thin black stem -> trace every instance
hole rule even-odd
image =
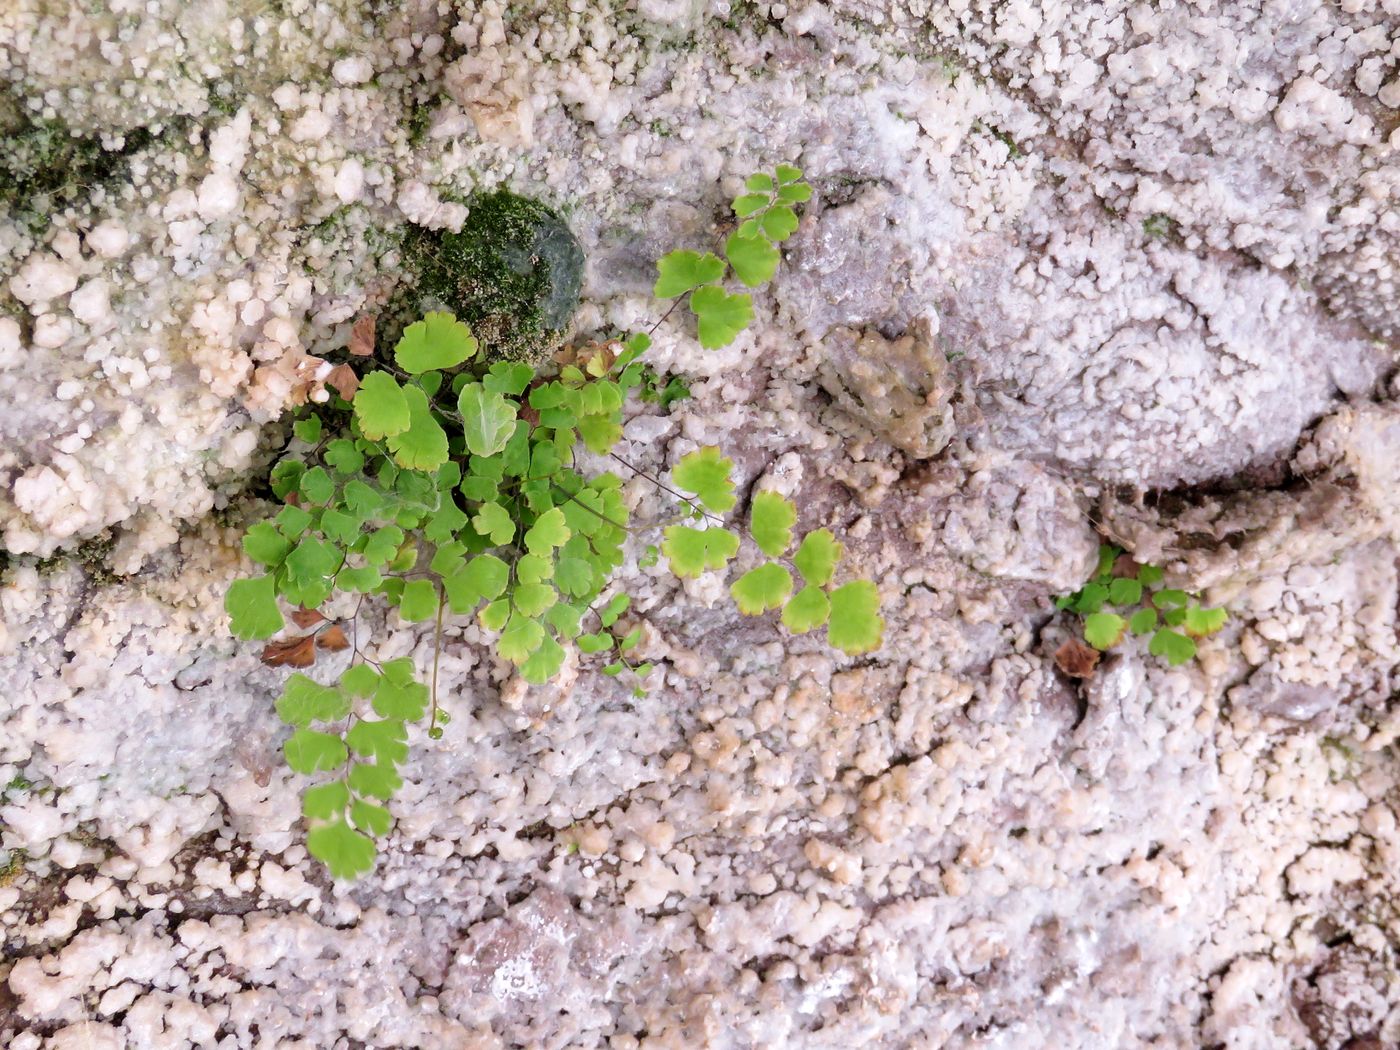
[[[441,641],[443,620],[444,598],[443,592],[439,588],[434,643],[434,654],[431,685],[431,708],[429,722],[429,729],[435,727],[437,723],[438,701],[438,678],[441,649]]]
[[[662,482],[656,477],[637,467],[615,452],[609,452],[609,456],[625,466],[636,475],[641,477],[680,500],[712,523],[722,527],[724,523],[722,519],[706,511],[693,500]]]
[[[658,329],[669,317],[680,304],[683,296],[675,299],[665,313],[655,322],[651,326],[647,331],[648,336],[653,335]]]

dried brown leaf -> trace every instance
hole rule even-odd
[[[1055,664],[1068,676],[1079,679],[1090,678],[1094,673],[1101,655],[1098,651],[1076,638],[1070,638],[1056,650],[1054,656]]]
[[[300,607],[291,613],[291,618],[297,627],[304,629],[308,629],[325,621],[326,617],[318,611]]]
[[[261,658],[263,663],[271,667],[289,666],[297,668],[311,667],[315,661],[314,641],[313,636],[307,635],[295,639],[269,642],[264,648]]]
[[[359,377],[348,364],[339,364],[333,368],[326,378],[326,383],[335,388],[342,398],[348,401],[353,399],[360,385]]]
[[[372,315],[366,315],[357,319],[353,325],[348,347],[350,354],[357,356],[371,356],[374,350],[376,329],[376,318]]]
[[[317,646],[332,651],[339,651],[349,648],[349,642],[343,629],[337,624],[333,624],[320,632],[316,637]]]

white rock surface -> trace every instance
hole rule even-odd
[[[1394,1],[1194,3],[876,0],[398,3],[153,1],[0,11],[1,126],[53,124],[127,154],[113,176],[31,220],[0,187],[0,872],[0,1045],[11,1047],[738,1047],[1382,1047],[1400,1044],[1400,831],[1397,402],[1400,8]],[[654,362],[690,376],[694,398],[628,423],[629,454],[658,470],[701,442],[725,445],[749,481],[792,494],[807,525],[840,526],[856,563],[879,580],[890,631],[883,651],[854,663],[731,612],[717,580],[680,588],[640,569],[629,584],[659,678],[645,699],[585,667],[543,701],[506,683],[472,624],[449,624],[440,675],[453,719],[440,742],[418,734],[385,856],[360,884],[332,887],[306,853],[272,700],[281,676],[228,636],[220,600],[243,566],[236,542],[309,362],[392,290],[403,223],[459,228],[472,187],[503,182],[566,206],[589,255],[585,330],[650,319],[654,258],[675,246],[713,248],[744,174],[786,159],[803,166],[817,193],[751,332],[724,353],[703,352],[685,323],[658,329]],[[1050,598],[1083,582],[1099,525],[1231,607],[1235,617],[1195,663],[1171,671],[1131,642],[1080,692],[1054,670]],[[921,460],[821,392],[822,345],[837,327],[897,338],[928,322],[959,381],[948,449]],[[383,656],[429,656],[432,638],[369,613]],[[639,519],[661,512],[657,494],[631,483]]]

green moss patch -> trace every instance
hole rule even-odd
[[[559,214],[541,202],[506,191],[497,191],[468,200],[469,215],[459,233],[414,228],[405,240],[405,258],[417,279],[401,300],[398,318],[416,319],[429,310],[446,310],[467,322],[492,358],[541,362],[562,343],[579,300],[585,257],[579,243]],[[382,331],[391,346],[403,324],[388,323]]]

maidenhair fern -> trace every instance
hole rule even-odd
[[[1199,605],[1199,596],[1180,589],[1164,587],[1164,571],[1155,565],[1134,563],[1119,547],[1101,544],[1095,576],[1079,590],[1056,600],[1056,607],[1082,615],[1084,642],[1101,652],[1117,645],[1126,634],[1149,635],[1149,654],[1165,659],[1171,667],[1189,662],[1197,653],[1196,640],[1221,630],[1229,616],[1224,608],[1205,608]]]
[[[746,532],[728,523],[737,504],[732,461],[710,446],[682,456],[666,484],[617,455],[624,402],[648,382],[641,358],[651,343],[649,331],[585,348],[551,374],[511,360],[491,363],[468,327],[448,314],[432,313],[405,329],[389,366],[362,374],[340,365],[336,396],[294,425],[295,442],[271,473],[272,489],[285,506],[247,531],[243,548],[266,572],[232,584],[225,599],[233,633],[243,639],[268,639],[286,627],[284,608],[302,634],[267,643],[263,659],[270,664],[309,669],[319,650],[349,650],[349,664],[332,683],[297,672],[288,679],[276,710],[292,730],[284,749],[289,767],[313,780],[302,798],[310,851],[340,879],[366,873],[393,821],[386,806],[401,786],[410,723],[426,721],[435,739],[448,716],[437,704],[437,656],[445,617],[473,617],[495,637],[494,650],[529,683],[545,683],[559,673],[571,649],[598,660],[603,674],[631,676],[638,691],[652,667],[634,658],[642,628],[619,626],[631,602],[626,593],[607,593],[629,536],[660,530],[661,543],[647,546],[642,565],[664,558],[676,577],[726,570],[747,539],[767,560],[734,580],[729,590],[742,615],[775,613],[793,634],[825,627],[830,645],[852,656],[879,648],[883,627],[875,585],[866,579],[833,584],[844,550],[828,528],[795,537],[796,506],[780,494],[759,491],[750,502]],[[798,228],[794,205],[811,198],[798,170],[784,164],[772,175],[753,175],[734,207],[741,224],[725,243],[725,256],[677,250],[660,259],[655,295],[689,303],[703,347],[725,346],[753,319],[750,295],[724,287],[729,272],[750,289],[771,279],[779,260],[778,245]],[[435,623],[434,666],[425,683],[409,659],[377,661],[358,634],[358,614],[365,599],[385,601],[406,621]],[[646,479],[677,499],[675,520],[634,525],[616,473],[592,470],[581,448]],[[343,622],[319,611],[339,592],[358,596]],[[357,325],[358,354],[366,354],[364,331]]]

